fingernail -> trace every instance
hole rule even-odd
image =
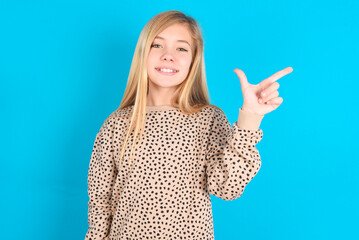
[[[264,97],[266,95],[265,92],[262,92],[262,96]]]

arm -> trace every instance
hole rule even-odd
[[[86,240],[92,239],[93,240],[107,239],[111,225],[112,218],[111,205],[112,190],[116,180],[117,172],[114,159],[113,151],[113,136],[114,118],[109,117],[104,122],[96,136],[90,161],[88,173],[88,194],[89,198],[88,205],[88,223],[89,227],[85,239]]]
[[[258,171],[261,165],[261,161],[259,153],[255,146],[263,137],[262,129],[258,129],[263,116],[244,111],[240,108],[239,113],[238,121],[233,124],[233,128],[222,110],[215,108],[213,117],[210,128],[206,153],[206,160],[207,188],[210,194],[227,201],[236,199],[240,197],[244,190],[246,185],[251,181]]]

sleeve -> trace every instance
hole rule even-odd
[[[258,151],[255,146],[263,138],[263,131],[260,129],[247,128],[248,122],[252,122],[251,127],[259,125],[264,115],[258,115],[240,110],[238,121],[233,124],[233,128],[222,110],[215,108],[212,120],[210,124],[206,152],[206,163],[207,189],[209,193],[224,200],[229,201],[239,198],[243,192],[246,186],[253,178],[259,170],[261,165],[261,159]]]
[[[117,170],[115,166],[113,143],[113,136],[114,118],[107,118],[101,127],[96,136],[93,148],[88,171],[88,194],[89,198],[88,205],[88,223],[89,227],[84,240],[99,240],[108,239],[108,236],[112,220],[111,203],[112,193],[117,174]]]

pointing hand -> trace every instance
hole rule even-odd
[[[274,74],[268,78],[262,81],[258,85],[249,84],[247,80],[246,76],[242,70],[238,69],[234,69],[234,71],[237,75],[240,81],[243,97],[243,103],[242,110],[261,115],[268,113],[276,109],[283,102],[283,98],[277,96],[280,94],[277,90],[279,87],[279,83],[275,81],[277,80],[293,71],[293,67],[288,67]]]

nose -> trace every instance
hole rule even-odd
[[[162,55],[161,59],[162,57],[162,60],[169,61],[174,61],[174,59],[173,54],[169,51],[168,50]]]

